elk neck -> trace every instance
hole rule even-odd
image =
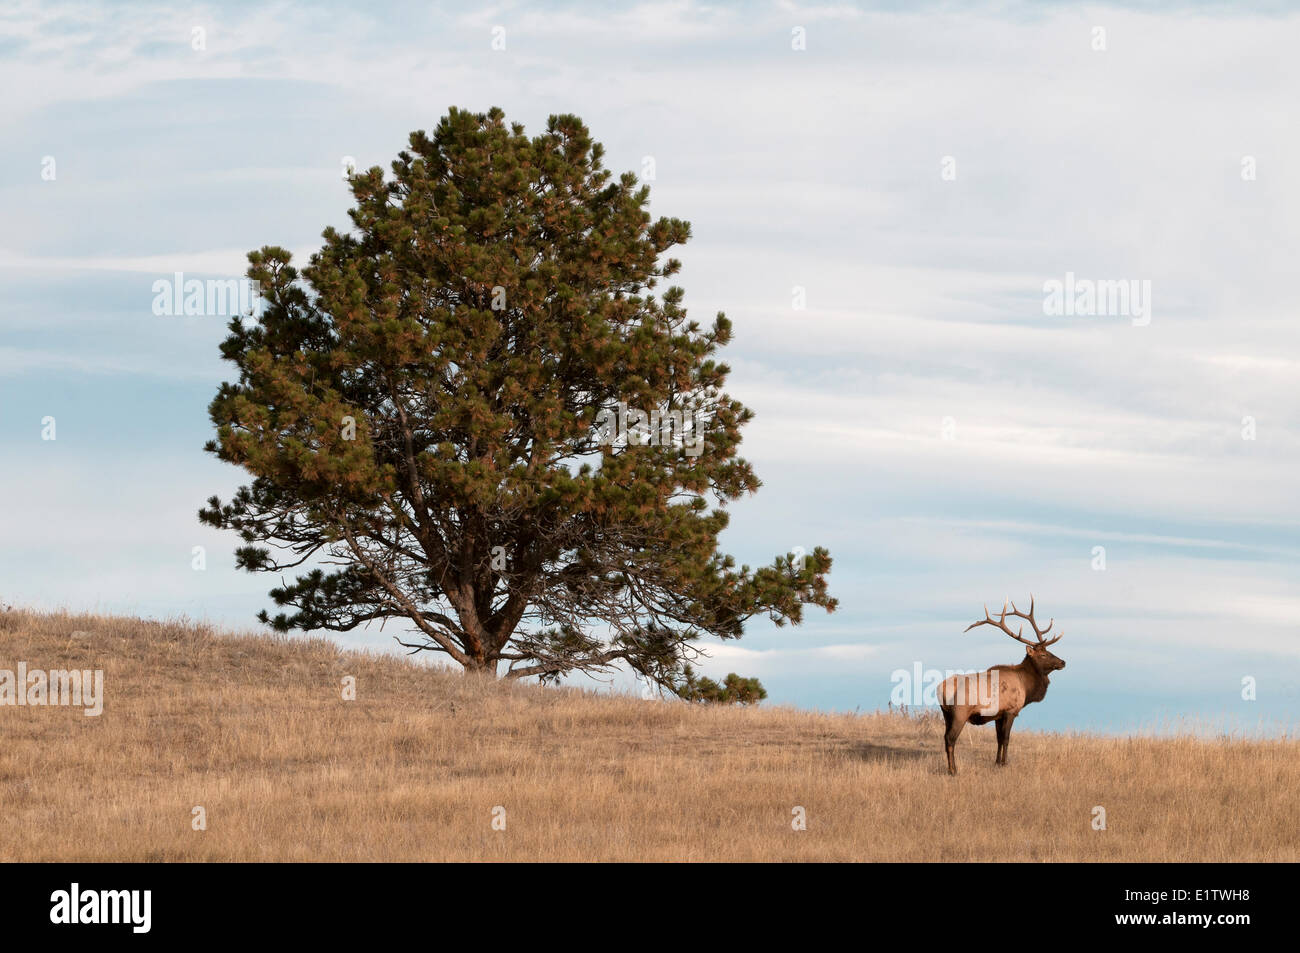
[[[1044,697],[1049,686],[1049,677],[1047,673],[1041,671],[1027,653],[1025,657],[1017,667],[1025,677],[1026,697],[1025,704],[1040,701]]]

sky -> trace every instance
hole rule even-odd
[[[758,675],[772,703],[839,711],[883,709],[908,684],[897,673],[961,670],[1020,660],[1019,647],[993,629],[962,630],[1008,598],[1055,618],[1067,667],[1020,723],[1050,730],[1296,732],[1300,710],[1300,388],[1300,332],[1292,283],[1300,236],[1300,134],[1292,116],[1300,81],[1300,14],[1267,4],[707,4],[653,0],[611,12],[604,4],[394,5],[381,13],[348,4],[6,3],[0,15],[0,425],[0,601],[24,606],[200,619],[248,630],[277,578],[234,571],[235,537],[199,525],[195,512],[211,494],[228,497],[242,474],[201,451],[211,432],[205,407],[232,370],[218,358],[226,317],[154,314],[155,281],[240,277],[247,251],[272,243],[309,256],[326,226],[347,226],[345,164],[388,166],[414,129],[431,129],[449,107],[502,110],[534,132],[554,113],[578,113],[606,148],[608,168],[635,171],[651,185],[651,212],[692,222],[679,282],[697,319],[724,310],[734,323],[729,392],[756,412],[742,448],[765,486],[734,506],[724,548],[752,566],[799,548],[829,547],[838,612],[810,611],[798,629],[754,622],[741,642],[712,646],[704,673]],[[1121,283],[1130,300],[1074,298],[1064,313],[1049,304],[1051,284]],[[340,638],[349,646],[391,651],[393,626]]]

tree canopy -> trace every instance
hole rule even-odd
[[[834,610],[825,579],[832,562],[824,548],[753,570],[718,550],[729,503],[761,485],[737,449],[752,412],[722,391],[730,369],[714,355],[731,337],[732,325],[721,312],[707,328],[687,318],[680,287],[655,288],[681,268],[666,252],[690,238],[687,221],[649,216],[649,187],[602,168],[602,149],[575,115],[556,115],[531,139],[498,109],[478,114],[452,108],[431,133],[414,132],[387,177],[379,166],[351,175],[351,230],[325,229],[322,246],[299,271],[286,249],[268,246],[250,254],[248,274],[264,297],[260,315],[232,320],[221,354],[238,368],[238,381],[222,384],[209,408],[216,435],[205,448],[253,476],[227,503],[213,496],[199,514],[203,522],[240,533],[237,566],[254,572],[302,571],[269,592],[280,613],[259,617],[276,629],[345,631],[384,618],[409,622],[401,644],[444,654],[469,670],[552,679],[573,671],[606,671],[621,664],[682,697],[753,701],[763,696],[757,682],[734,677],[723,686],[696,677],[690,667],[706,637],[737,639],[753,616],[798,624],[806,603]]]

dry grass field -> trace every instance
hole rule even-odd
[[[329,642],[224,635],[202,626],[109,617],[11,611],[0,615],[0,669],[103,669],[106,701],[98,718],[71,707],[0,707],[0,860],[277,861],[332,860],[1040,861],[1300,861],[1300,743],[1050,735],[1016,729],[1008,768],[995,768],[993,729],[967,729],[959,745],[960,777],[944,774],[940,722],[934,717],[824,715],[782,708],[718,709],[517,684],[493,684],[394,658],[345,653]],[[356,701],[341,698],[346,675],[356,677]],[[1105,807],[1107,830],[1093,830],[1094,806]],[[796,806],[806,810],[806,830],[791,829]],[[194,808],[204,808],[206,830],[193,830]],[[505,830],[492,828],[497,807],[504,808]]]

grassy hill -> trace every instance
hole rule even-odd
[[[0,614],[0,669],[103,669],[105,701],[98,718],[73,707],[0,706],[0,860],[976,860],[1300,860],[1300,742],[1112,738],[1015,730],[1009,768],[995,768],[993,729],[968,728],[959,745],[960,777],[945,775],[938,718],[892,715],[830,716],[783,708],[721,709],[473,679],[399,659],[349,653],[326,641],[225,635],[200,625],[16,610]],[[356,701],[342,699],[343,677],[356,678]],[[1092,829],[1097,806],[1105,808],[1107,830]],[[806,813],[806,830],[791,829],[796,807]],[[207,830],[193,830],[196,807],[202,807]]]

